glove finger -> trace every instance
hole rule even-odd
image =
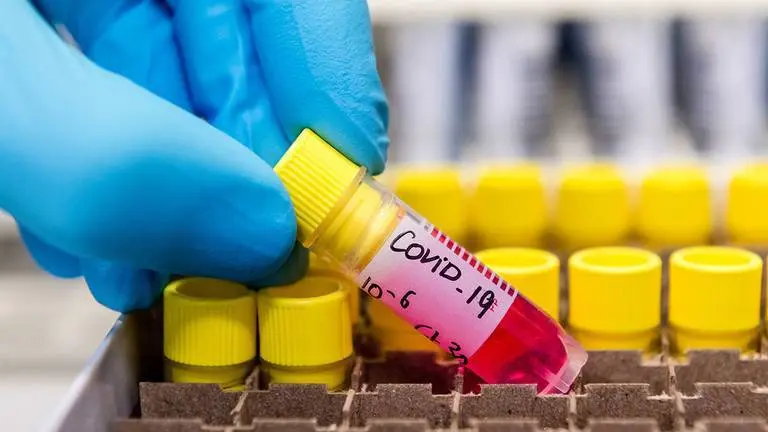
[[[150,308],[160,295],[164,286],[168,283],[169,278],[168,274],[162,274],[149,270],[138,270],[107,261],[92,259],[84,259],[81,264],[82,268],[82,273],[95,300],[107,308],[123,313]]]
[[[242,143],[272,165],[276,163],[290,144],[277,123],[268,94],[265,89],[260,65],[256,57],[243,6],[240,0],[178,0],[170,3],[174,13],[173,21],[188,76],[190,93],[195,110],[212,124]]]
[[[22,240],[33,259],[42,269],[55,276],[65,278],[73,278],[81,276],[80,262],[78,258],[48,244],[36,236],[26,229],[19,225],[19,232]]]
[[[0,26],[0,50],[11,65],[0,69],[0,110],[5,120],[0,132],[0,204],[24,227],[49,244],[75,256],[115,261],[127,267],[155,270],[159,272],[206,276],[242,281],[254,280],[273,272],[285,261],[295,241],[296,221],[288,195],[269,165],[225,134],[124,79],[98,68],[63,43],[25,2],[12,2],[5,9],[14,25]]]
[[[124,5],[105,9],[99,0],[71,5],[66,15],[58,11],[56,15],[63,18],[63,24],[71,31],[79,46],[88,57],[106,69],[120,74],[165,99],[185,109],[191,109],[179,54],[174,37],[171,19],[167,9],[157,2],[147,1],[128,8]],[[109,308],[122,312],[149,307],[162,286],[158,286],[158,273],[147,270],[135,269],[104,261],[83,260],[82,268],[87,270],[86,280],[95,299]],[[81,266],[78,260],[76,271],[80,272]],[[100,22],[96,27],[92,25],[93,21]],[[59,6],[66,2],[57,1]],[[94,33],[93,28],[101,29]],[[89,21],[83,22],[86,17]]]
[[[70,32],[84,53],[95,62],[106,69],[118,73],[158,95],[185,109],[191,109],[180,59],[168,10],[156,2],[145,2],[136,4],[129,8],[127,3],[92,1],[75,3],[59,0],[55,1],[45,1],[41,3],[53,22],[63,24]],[[150,284],[156,282],[156,273],[148,270],[134,269],[114,264],[84,260],[83,267],[89,270],[87,281],[94,296],[99,302],[115,310],[123,312],[149,305],[160,288]],[[38,263],[45,259],[52,261],[49,245],[47,249],[34,248]],[[62,259],[43,266],[55,275],[62,275],[54,271],[62,264]],[[79,260],[69,255],[69,269],[76,269],[79,275],[81,267]],[[119,283],[133,283],[135,286],[124,286]]]
[[[101,304],[113,310],[124,313],[149,308],[155,303],[170,280],[170,275],[148,270],[136,269],[107,261],[92,259],[83,259],[79,269],[83,275],[94,298]],[[284,264],[275,272],[263,278],[245,283],[250,287],[257,290],[263,287],[280,286],[294,283],[303,277],[308,266],[308,251],[297,243]]]
[[[257,289],[263,287],[278,286],[291,284],[298,281],[306,274],[309,263],[309,253],[307,249],[296,243],[285,263],[275,272],[269,275],[250,282],[248,286],[253,289]]]
[[[375,175],[384,169],[389,141],[387,136],[388,112],[386,99],[376,67],[368,8],[365,0],[347,0],[333,3],[333,7],[324,1],[275,0],[244,0],[249,14],[251,32],[274,109],[287,137],[292,141],[304,127],[310,127],[357,163],[366,165]]]
[[[53,23],[64,25],[72,35],[83,53],[105,69],[118,73],[182,108],[188,109],[190,105],[183,68],[175,40],[170,14],[166,7],[158,1],[98,0],[38,0],[40,9]]]

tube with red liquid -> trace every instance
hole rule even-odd
[[[337,263],[357,279],[362,290],[386,305],[487,383],[536,384],[539,393],[567,393],[587,358],[585,350],[553,320],[471,254],[411,210],[392,194],[384,190],[360,168],[306,128],[275,167],[294,204],[299,225],[298,236],[303,245]]]

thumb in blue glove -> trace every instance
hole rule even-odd
[[[358,59],[357,81],[349,81],[350,59],[345,53],[331,63],[318,61],[343,39],[320,42],[316,50],[283,51],[287,40],[294,48],[311,45],[304,37],[324,37],[305,30],[312,10],[293,9],[290,2],[242,4],[238,2],[192,1],[170,5],[173,11],[152,1],[121,9],[108,0],[87,2],[49,0],[40,4],[49,20],[67,25],[85,54],[103,67],[98,67],[60,41],[32,7],[24,3],[13,3],[5,9],[8,25],[0,26],[0,55],[7,66],[0,70],[0,111],[4,118],[0,133],[0,206],[16,217],[29,250],[43,267],[60,276],[84,276],[96,299],[111,308],[123,311],[150,306],[168,274],[202,275],[252,283],[278,283],[281,272],[294,278],[302,272],[302,259],[287,260],[292,250],[301,259],[301,249],[294,248],[295,220],[288,197],[268,164],[275,162],[303,126],[311,127],[338,144],[341,151],[376,172],[382,170],[386,151],[386,107],[365,33],[361,40],[362,51],[349,54]],[[360,23],[368,22],[364,4],[346,8]],[[196,113],[218,130],[183,109]]]

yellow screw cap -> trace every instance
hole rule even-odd
[[[347,291],[349,296],[350,314],[350,319],[353,326],[359,322],[360,302],[360,291],[356,283],[337,266],[328,260],[320,257],[316,254],[310,251],[309,256],[309,264],[308,275],[313,276],[322,276],[336,278],[339,280]]]
[[[548,215],[546,206],[545,191],[541,170],[535,165],[529,164],[494,166],[484,169],[479,175],[475,192],[473,196],[470,215],[472,230],[481,248],[509,246],[537,246],[540,242],[547,224]]]
[[[726,214],[726,222],[729,235],[734,242],[745,244],[768,244],[768,185],[768,163],[761,163],[746,167],[736,173],[730,182]]]
[[[657,337],[661,316],[661,259],[654,253],[640,249],[625,247],[600,247],[579,251],[570,257],[568,266],[570,289],[569,322],[572,333],[587,349],[628,349],[651,350]]]
[[[436,344],[431,341],[416,330],[407,322],[401,318],[387,306],[382,302],[373,300],[368,302],[366,310],[371,321],[371,334],[375,339],[381,351],[386,352],[390,352],[399,351],[403,352],[416,351],[443,353],[442,349]]]
[[[678,353],[683,353],[688,349],[715,348],[733,348],[748,350],[756,340],[760,319],[762,261],[759,256],[746,250],[728,247],[706,246],[681,249],[673,253],[670,258],[669,320],[673,333],[674,347]]]
[[[553,254],[543,250],[522,248],[498,248],[485,250],[476,254],[476,257],[513,286],[540,308],[556,320],[559,320],[560,286],[560,268],[559,259]]]
[[[266,368],[272,382],[303,383],[313,383],[326,384],[331,391],[341,388],[346,380],[347,361],[352,354],[352,333],[349,315],[349,298],[347,290],[337,278],[309,276],[292,285],[266,289],[258,292],[259,303],[260,357],[266,364]]]
[[[709,181],[704,170],[697,167],[669,167],[656,170],[647,176],[642,183],[638,219],[639,234],[652,246],[676,246],[708,243],[712,230],[711,202]]]
[[[555,222],[555,228],[560,239],[566,248],[576,248],[611,245],[623,242],[630,228],[630,208],[628,186],[618,170],[613,166],[600,164],[572,168],[564,174],[559,191]]]
[[[467,231],[467,213],[466,202],[458,169],[447,167],[414,167],[398,171],[395,181],[395,194],[401,198],[405,203],[455,240],[460,243],[464,242]]]
[[[298,223],[297,239],[306,247],[316,245],[336,257],[347,257],[353,253],[363,257],[363,262],[374,254],[389,231],[382,230],[372,231],[370,226],[387,227],[394,223],[398,216],[398,208],[392,205],[386,206],[382,194],[376,187],[365,180],[365,168],[357,166],[310,130],[305,129],[275,166],[274,171],[285,185],[294,207]]]
[[[330,216],[339,211],[337,203],[345,201],[347,196],[352,194],[354,187],[358,185],[366,170],[357,166],[323,140],[309,129],[304,129],[291,146],[276,165],[274,170],[285,186],[294,206],[298,223],[298,239],[306,247],[311,246],[323,222]]]
[[[256,295],[244,286],[226,281],[204,278],[188,278],[175,281],[164,290],[164,353],[166,358],[172,362],[167,371],[170,375],[169,380],[176,382],[205,382],[236,386],[242,384],[249,371],[249,363],[256,355]]]

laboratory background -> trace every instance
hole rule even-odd
[[[562,255],[599,246],[642,246],[663,256],[680,247],[736,243],[745,250],[766,251],[768,238],[768,3],[759,1],[647,1],[605,2],[591,1],[473,0],[418,1],[370,0],[379,69],[390,105],[390,148],[388,169],[377,179],[443,231],[475,252],[497,247],[526,247]],[[0,215],[0,430],[26,431],[43,427],[66,400],[68,391],[119,315],[95,303],[82,280],[64,280],[44,274],[28,257],[9,215]],[[760,306],[763,288],[744,293]],[[607,290],[605,302],[623,302]],[[568,314],[561,309],[554,318],[567,322]],[[753,323],[762,329],[765,311]],[[560,307],[556,293],[554,300],[536,299]],[[741,376],[730,381],[748,381],[753,378]],[[645,297],[631,299],[642,307]]]

